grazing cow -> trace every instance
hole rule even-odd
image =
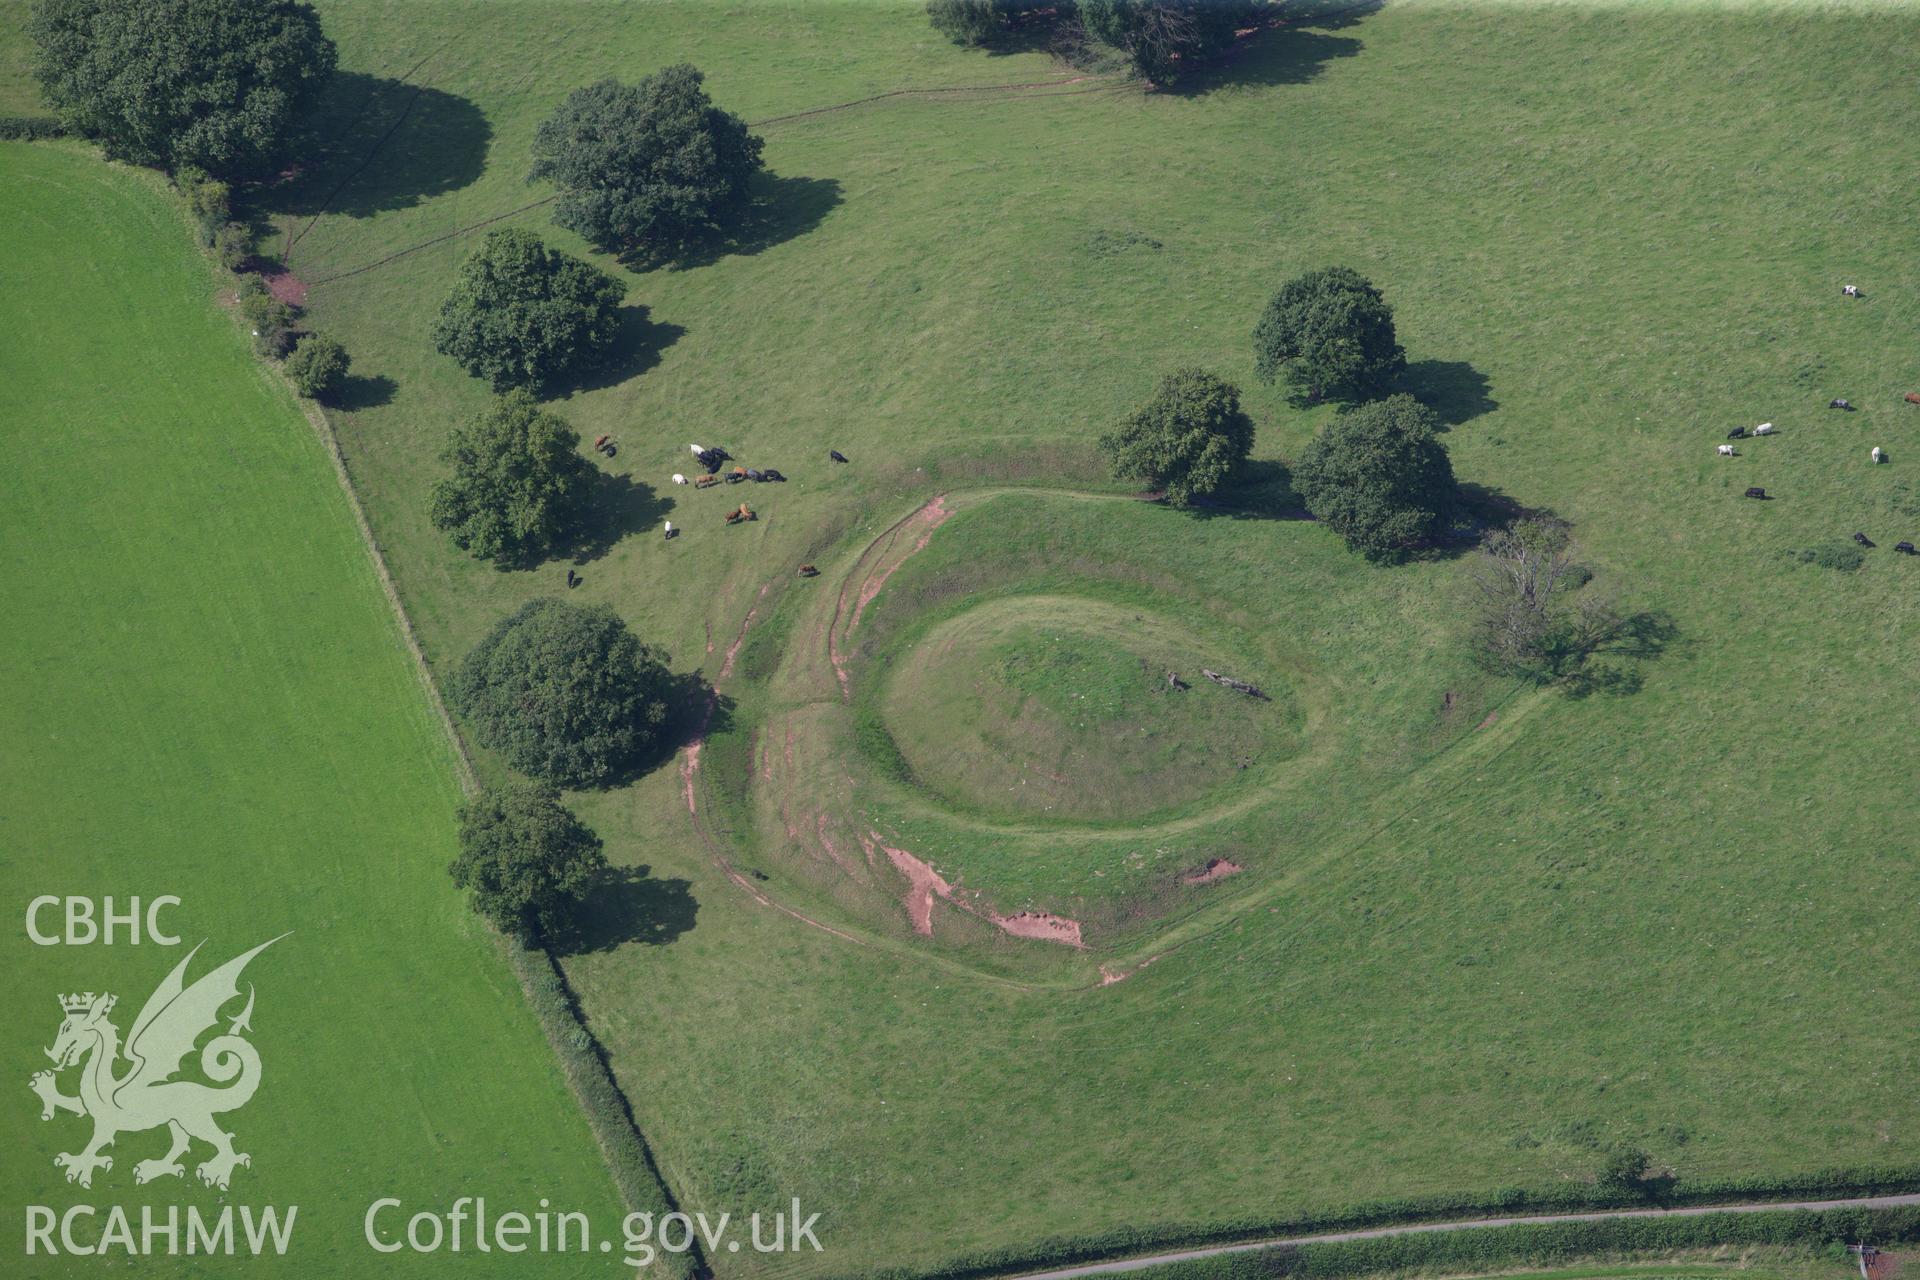
[[[1906,402],[1918,405],[1920,405],[1920,392],[1911,392],[1906,394],[1904,398]]]
[[[690,444],[689,447],[693,455],[698,459],[703,459],[708,451],[705,447],[698,444]]]
[[[719,478],[711,474],[707,474],[698,477],[693,481],[694,487],[704,489],[720,483]]]
[[[1909,541],[1902,541],[1895,544],[1895,551],[1902,554],[1911,555],[1920,554],[1913,543]]]
[[[1843,284],[1843,295],[1849,297],[1857,297],[1861,296],[1858,286],[1850,284]]]
[[[728,514],[725,522],[730,525],[747,521],[755,520],[756,516],[747,504],[743,503],[736,510]]]
[[[1751,433],[1755,436],[1763,436],[1772,434],[1775,429],[1771,421],[1757,425]]]
[[[847,463],[848,459],[836,449],[830,449],[830,456],[831,460],[837,463]]]
[[[566,575],[566,584],[569,589],[577,587],[583,580],[572,568],[568,568]]]
[[[681,473],[674,473],[671,478],[674,485],[685,485],[687,482],[686,476]]]
[[[1717,447],[1718,454],[1721,456],[1736,456],[1737,451],[1734,446],[1727,444],[1722,444]]]
[[[1871,541],[1863,532],[1856,532],[1853,536],[1853,541],[1857,544],[1866,548],[1873,548],[1876,544]]]
[[[1750,499],[1766,500],[1768,496],[1764,488],[1758,486],[1746,488],[1744,496]]]
[[[745,473],[748,479],[754,482],[760,482],[762,479],[762,473],[757,469],[748,468]]]
[[[798,572],[801,577],[809,578],[817,576],[819,571],[815,565],[809,563],[800,565]]]
[[[1871,459],[1876,464],[1884,462],[1886,458],[1881,448],[1876,446],[1871,449]]]
[[[671,520],[667,520],[664,524],[663,535],[665,539],[670,540],[676,536],[676,531]]]
[[[1829,408],[1850,411],[1854,408],[1847,399],[1840,398],[1836,398],[1830,401]]]
[[[1727,439],[1741,439],[1745,437],[1747,433],[1745,426],[1737,426],[1727,433]]]
[[[777,470],[769,468],[763,470],[760,474],[760,479],[769,482],[785,482],[786,479],[782,473]]]

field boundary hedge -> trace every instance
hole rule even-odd
[[[1144,1280],[1349,1280],[1353,1277],[1424,1270],[1454,1274],[1482,1273],[1515,1267],[1561,1266],[1583,1259],[1669,1252],[1731,1245],[1814,1246],[1859,1242],[1884,1245],[1920,1241],[1920,1207],[1725,1212],[1683,1217],[1623,1218],[1434,1231],[1348,1241],[1287,1245],[1140,1268],[1130,1274]]]
[[[575,997],[556,958],[544,948],[527,949],[493,931],[494,942],[512,969],[595,1139],[620,1198],[629,1212],[660,1215],[678,1211],[677,1203],[655,1163],[628,1100],[611,1073],[604,1049],[584,1023]],[[325,449],[361,539],[427,699],[452,748],[462,791],[470,796],[482,789],[467,746],[443,699],[371,525],[332,424],[318,405],[298,395],[284,371],[270,361],[262,361],[284,384]],[[669,1280],[683,1280],[707,1270],[696,1244],[685,1253],[663,1253],[659,1259]]]
[[[1630,1210],[1693,1208],[1769,1201],[1850,1199],[1920,1191],[1920,1167],[1842,1167],[1793,1176],[1748,1176],[1653,1184],[1650,1191],[1617,1190],[1586,1183],[1560,1184],[1544,1189],[1505,1188],[1488,1193],[1443,1194],[1376,1201],[1319,1214],[1245,1218],[1207,1226],[1164,1224],[1124,1227],[1076,1237],[1058,1237],[1030,1244],[964,1256],[924,1271],[891,1270],[873,1273],[888,1280],[982,1280],[1084,1264],[1117,1261],[1150,1253],[1379,1228],[1479,1219]],[[1696,1222],[1757,1215],[1751,1211],[1739,1214],[1617,1219],[1624,1223]],[[1433,1231],[1382,1240],[1451,1238],[1456,1232]],[[1586,1226],[1593,1223],[1534,1224],[1527,1229]],[[1510,1228],[1468,1228],[1474,1236]],[[1913,1216],[1915,1239],[1920,1239],[1920,1209]],[[1333,1247],[1274,1245],[1275,1249]],[[1222,1256],[1243,1257],[1261,1250]]]
[[[61,138],[69,135],[66,126],[56,118],[44,116],[0,116],[0,140],[13,141],[17,140],[34,141]]]

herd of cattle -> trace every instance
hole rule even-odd
[[[724,447],[707,447],[693,442],[688,447],[697,462],[705,472],[690,481],[694,488],[704,489],[724,483],[784,483],[787,479],[781,471],[773,468],[756,468],[734,465],[723,473],[721,468],[734,459]],[[757,520],[757,514],[744,502],[726,514],[725,523],[730,526]],[[670,519],[663,525],[663,537],[668,540],[674,539],[679,531]],[[688,475],[676,472],[670,478],[675,485],[688,485]],[[847,463],[848,459],[837,450],[829,450],[830,459],[836,463]],[[598,450],[604,441],[610,444],[608,436],[595,443]],[[804,571],[813,566],[803,566],[803,576],[814,576]]]
[[[1727,440],[1739,440],[1751,437],[1762,437],[1774,434],[1774,425],[1770,422],[1764,422],[1750,429],[1743,426],[1733,427],[1727,434]],[[1829,401],[1828,409],[1850,412],[1856,407],[1846,398],[1835,398]],[[1920,555],[1920,551],[1913,542],[1904,540],[1895,544],[1894,551],[1908,555]],[[1745,489],[1745,498],[1759,500],[1770,500],[1764,487],[1750,486]],[[1879,445],[1870,448],[1870,462],[1875,465],[1887,462],[1889,457]],[[1740,456],[1736,445],[1723,443],[1717,446],[1718,455],[1724,457]],[[1855,532],[1852,538],[1861,547],[1872,548],[1877,545],[1863,532]],[[1855,298],[1865,297],[1855,285],[1845,285],[1842,290],[1845,296]],[[1920,391],[1905,394],[1904,401],[1920,406]]]

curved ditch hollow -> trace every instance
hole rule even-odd
[[[1213,819],[1203,807],[1216,798],[1236,809],[1258,801],[1263,780],[1307,738],[1307,724],[1286,677],[1176,619],[1088,597],[989,597],[913,650],[947,663],[947,683],[963,696],[974,640],[1013,647],[998,655],[1038,698],[1014,689],[1012,701],[1028,703],[1019,724],[984,726],[991,737],[1006,729],[1035,738],[1038,751],[1008,767],[999,748],[980,739],[955,744],[949,717],[895,707],[896,730],[919,719],[926,741],[947,747],[952,758],[993,759],[1038,801],[1029,808],[981,805],[979,795],[958,797],[958,818],[1018,840],[1026,818],[1119,841],[1155,831],[1141,816],[1181,810],[1172,826],[1189,830]],[[913,672],[901,682],[882,679],[885,664],[863,675],[862,641],[869,611],[895,576],[958,511],[1007,493],[998,488],[937,495],[872,535],[827,581],[834,583],[799,620],[778,680],[783,706],[759,725],[745,770],[758,837],[788,852],[789,867],[821,894],[858,913],[902,920],[912,937],[949,936],[941,915],[976,920],[1007,936],[1077,950],[1091,946],[1086,922],[1025,895],[1003,906],[870,809],[868,762],[848,739],[846,710],[889,687],[911,693]],[[1120,699],[1096,715],[1077,716],[1086,701],[1074,687],[1053,698],[1048,662],[1086,659],[1119,682],[1089,692]],[[1200,679],[1208,662],[1256,676],[1270,694],[1257,701]],[[1059,798],[1096,792],[1108,798],[1104,810],[1088,813],[1058,805]],[[1070,501],[1137,502],[1139,497],[1065,491],[1040,495]],[[695,756],[685,776],[690,817],[699,823]],[[1207,735],[1208,713],[1239,718],[1234,731]],[[1138,957],[1098,972],[1107,983],[1138,970]],[[1051,722],[1061,711],[1079,719],[1060,734]],[[1142,709],[1173,719],[1148,726],[1135,713]],[[1176,659],[1186,676],[1171,685],[1165,666]],[[1156,767],[1154,787],[1141,788],[1145,760]],[[1064,635],[1074,652],[1054,653],[1048,645]],[[1168,884],[1177,893],[1189,883],[1174,874]],[[1203,851],[1186,869],[1214,862]],[[1082,775],[1090,769],[1101,775],[1098,787]],[[744,885],[758,899],[767,885]],[[1130,751],[1107,750],[1118,738]]]
[[[1040,986],[1092,987],[1128,978],[1158,956],[1228,924],[1251,905],[1266,904],[1325,857],[1353,855],[1351,839],[1289,858],[1283,877],[1246,875],[1247,820],[1263,805],[1316,803],[1316,778],[1340,759],[1339,687],[1275,646],[1273,634],[1191,611],[1176,599],[1157,605],[1072,595],[1070,571],[1055,596],[979,590],[978,597],[932,592],[944,613],[923,625],[891,617],[878,641],[867,636],[882,593],[954,516],[1006,495],[1095,504],[1138,502],[1134,496],[996,486],[938,494],[879,530],[783,606],[798,611],[750,744],[737,766],[747,803],[728,818],[743,830],[724,843],[710,828],[699,786],[702,759],[697,741],[683,759],[681,778],[688,814],[716,866],[754,900],[843,939],[906,950],[932,963],[1001,982],[998,965],[1040,963],[1044,953],[1092,952],[1080,982],[1038,976]],[[949,688],[963,687],[972,658],[985,653],[1004,666],[1032,660],[1034,644],[1063,634],[1114,647],[1108,674],[1146,665],[1142,697],[1270,716],[1262,731],[1286,725],[1280,740],[1264,740],[1250,768],[1223,751],[1207,787],[1167,793],[1151,804],[1125,793],[1128,768],[1108,771],[1117,806],[1102,814],[986,805],[923,781],[949,782],[927,763],[949,722],[914,701],[926,695],[914,681],[946,664]],[[1023,770],[1031,793],[1044,768],[1064,790],[1085,784],[1080,770],[1100,768],[1098,732],[1054,760],[980,748],[996,767]],[[1126,889],[1092,879],[1134,849],[1158,847],[1163,859],[1144,875],[1122,868]],[[1091,897],[1057,889],[1082,873],[1056,861],[1033,863],[1046,874],[1021,890],[1021,860],[1062,854],[1084,866]],[[1019,960],[1017,951],[963,959],[990,935],[1053,943]],[[877,721],[910,761],[899,777],[885,770],[869,742]],[[713,648],[736,657],[761,612],[768,584],[727,643],[712,635]],[[1165,689],[1155,637],[1178,650],[1183,690]],[[781,874],[743,873],[728,854],[742,840]],[[1203,677],[1202,667],[1251,680],[1271,701],[1255,699]],[[943,563],[968,564],[972,542],[943,551]],[[924,722],[918,743],[902,726],[918,715]],[[1142,916],[1133,885],[1155,896]],[[1399,819],[1359,835],[1366,844]],[[1461,741],[1512,736],[1504,716],[1500,733]],[[1415,785],[1425,770],[1417,770],[1395,787]],[[916,600],[928,580],[914,575]]]

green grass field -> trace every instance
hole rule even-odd
[[[1790,563],[1786,552],[1864,529],[1885,546],[1920,527],[1903,453],[1920,257],[1904,160],[1920,123],[1912,10],[1407,5],[1263,39],[1196,93],[1148,96],[1117,86],[895,99],[765,127],[778,212],[756,251],[631,277],[635,346],[614,376],[557,402],[583,435],[617,434],[620,470],[653,487],[575,597],[609,601],[688,668],[716,677],[741,630],[730,728],[710,742],[700,780],[710,836],[775,899],[863,938],[852,945],[755,903],[691,833],[678,769],[578,803],[618,859],[688,883],[700,914],[678,941],[576,956],[568,969],[676,1191],[691,1204],[742,1209],[797,1194],[826,1212],[823,1257],[727,1259],[728,1270],[838,1275],[1134,1222],[1204,1223],[1400,1194],[1584,1178],[1606,1142],[1635,1140],[1689,1177],[1914,1158],[1913,935],[1889,904],[1911,900],[1906,773],[1915,566],[1881,554],[1853,576]],[[995,484],[1101,487],[1090,442],[1173,364],[1198,361],[1244,382],[1263,460],[1293,455],[1322,418],[1250,383],[1247,333],[1278,281],[1324,262],[1349,262],[1381,283],[1398,309],[1417,387],[1441,404],[1462,478],[1575,519],[1593,560],[1634,606],[1669,614],[1681,637],[1631,698],[1524,696],[1456,748],[1432,735],[1448,687],[1494,707],[1457,647],[1458,562],[1370,570],[1310,525],[1102,507],[1079,519],[1079,548],[1255,568],[1246,636],[1299,635],[1342,695],[1304,751],[1339,740],[1370,766],[1320,803],[1237,833],[1250,870],[1152,924],[1090,931],[1087,954],[1005,937],[968,916],[917,942],[885,870],[839,839],[853,875],[788,837],[773,793],[744,783],[776,720],[829,759],[857,748],[837,731],[817,624],[856,551],[935,492]],[[532,128],[570,86],[691,58],[721,102],[757,121],[899,88],[1064,79],[1043,56],[949,49],[910,6],[331,5],[323,11],[352,73],[335,100],[343,154],[305,188],[319,193],[365,164],[325,210],[288,198],[292,270],[316,283],[538,198],[522,181]],[[507,576],[459,558],[423,520],[440,435],[484,393],[429,348],[428,322],[468,241],[456,238],[312,290],[312,318],[345,339],[366,382],[338,427],[431,655],[445,664],[523,597],[560,590],[561,565]],[[791,475],[746,529],[720,527],[721,499],[668,487],[695,440]],[[1069,871],[1041,842],[932,858],[972,887],[1009,867],[998,909],[1056,909]],[[1728,423],[1772,419],[1780,435],[1730,466],[1712,455]],[[1140,841],[1125,851],[1166,873],[1213,852]],[[911,796],[876,810],[846,791],[846,820],[896,816],[912,851]],[[1177,941],[1186,945],[1103,991],[1079,988]],[[671,545],[644,533],[666,515],[688,531]],[[376,149],[415,85],[425,86],[405,124]],[[1836,394],[1867,407],[1843,420],[1818,408]],[[1859,278],[1871,298],[1844,306],[1837,285]],[[579,252],[535,210],[520,221]]]
[[[499,1203],[575,1205],[612,1228],[621,1212],[586,1127],[494,941],[474,923],[446,877],[458,791],[449,744],[421,689],[321,444],[277,378],[257,367],[233,321],[214,305],[214,276],[156,181],[63,148],[0,145],[0,219],[9,229],[0,310],[11,321],[0,358],[0,519],[5,547],[4,699],[0,699],[0,881],[14,922],[5,942],[11,1004],[1,1199],[20,1206],[299,1206],[286,1259],[113,1260],[142,1274],[444,1275],[445,1258],[375,1255],[361,1241],[361,1214],[381,1195],[428,1208],[483,1189]],[[89,1191],[64,1184],[52,1156],[84,1145],[88,1124],[65,1113],[44,1124],[26,1086],[60,1024],[59,993],[113,990],[121,1032],[189,946],[207,939],[192,976],[289,930],[247,969],[265,1083],[248,1106],[221,1118],[252,1158],[224,1196],[191,1180],[134,1186],[133,1164],[164,1153],[166,1132],[123,1133]],[[28,899],[41,894],[182,899],[165,920],[187,945],[32,946],[22,926]],[[8,1275],[93,1275],[101,1259],[17,1256]],[[526,1262],[467,1253],[460,1264],[475,1275],[527,1274]]]
[[[608,603],[730,698],[691,780],[678,766],[575,802],[617,860],[684,887],[698,915],[565,962],[673,1190],[690,1206],[741,1213],[798,1198],[822,1214],[823,1255],[725,1258],[724,1274],[847,1275],[1127,1225],[1208,1225],[1402,1195],[1548,1186],[1592,1176],[1608,1143],[1634,1141],[1687,1178],[1919,1160],[1911,773],[1918,565],[1885,549],[1920,534],[1920,412],[1899,399],[1919,387],[1920,225],[1912,216],[1920,13],[1909,6],[1395,4],[1258,36],[1230,65],[1177,95],[1070,77],[1040,53],[955,50],[908,4],[328,3],[344,73],[323,114],[330,157],[271,199],[278,243],[310,291],[310,320],[347,343],[357,376],[335,425],[425,647],[440,674],[520,600],[563,591],[561,563],[505,575],[461,557],[425,521],[441,440],[485,391],[430,348],[430,322],[477,225],[547,194],[524,183],[534,127],[578,83],[693,60],[719,102],[765,124],[771,209],[747,251],[629,279],[630,345],[616,370],[554,403],[586,438],[612,431],[638,489],[573,598]],[[1099,473],[1091,443],[1174,365],[1198,362],[1241,382],[1270,471],[1326,419],[1251,381],[1250,329],[1278,282],[1336,261],[1369,274],[1397,308],[1413,387],[1441,408],[1462,479],[1572,519],[1601,580],[1677,632],[1630,697],[1516,691],[1476,675],[1462,641],[1460,559],[1372,568],[1304,520],[1197,518],[1131,502]],[[1300,737],[1244,810],[1225,789],[1148,798],[1156,823],[1233,810],[1185,832],[1068,830],[1027,815],[982,822],[886,776],[861,725],[880,665],[969,614],[950,602],[974,588],[994,603],[1050,594],[1150,612],[1273,678]],[[1086,951],[1013,938],[960,911],[913,935],[897,877],[861,836],[913,851],[998,909],[1081,913]],[[793,478],[753,494],[760,521],[723,529],[724,496],[672,488],[695,440]],[[886,531],[942,492],[956,512],[876,593],[857,633],[836,619],[837,591],[899,555]],[[1796,563],[1790,553],[1862,530],[1882,546],[1852,575]],[[1054,87],[903,96],[797,119],[778,117],[899,89],[1043,83]],[[432,855],[399,906],[454,915]],[[1214,855],[1248,869],[1201,892],[1167,886]],[[1712,453],[1729,425],[1778,424],[1731,462]],[[585,248],[534,210],[513,217],[571,252]],[[851,704],[833,667],[836,636],[848,650]]]

